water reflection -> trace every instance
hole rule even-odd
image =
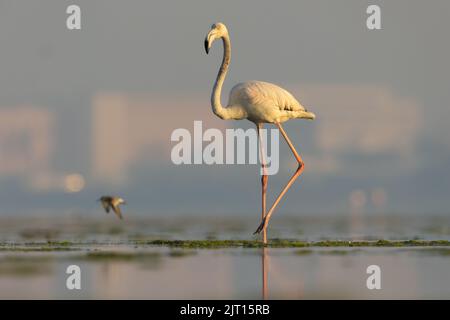
[[[264,247],[263,246],[261,253],[262,276],[262,299],[267,301],[268,297],[268,282],[267,284],[268,278],[268,267],[269,269],[268,262],[268,248]]]
[[[220,239],[245,239],[253,230],[255,221],[234,219],[225,220],[191,219],[144,219],[130,220],[118,230],[116,220],[74,219],[0,218],[0,255],[0,299],[20,298],[47,299],[59,298],[136,299],[272,299],[349,298],[366,299],[450,298],[450,248],[267,248],[238,248],[204,249],[171,248],[134,244],[129,240],[164,239],[205,239],[205,233]],[[416,236],[426,239],[450,239],[450,217],[429,217],[425,220],[411,217],[371,217],[363,214],[360,221],[355,210],[356,219],[362,224],[351,224],[353,219],[301,218],[277,219],[274,223],[272,232],[281,238],[299,238],[311,241],[326,239],[350,240],[353,235],[361,235],[361,239],[410,239]],[[67,265],[78,264],[82,270],[82,291],[68,291],[65,286]],[[48,240],[62,240],[61,250],[54,251],[9,249],[6,243],[35,243],[37,249]],[[381,291],[368,290],[365,285],[367,277],[366,268],[372,264],[380,265],[383,274]],[[65,240],[80,239],[84,243],[71,250],[63,245]],[[356,192],[356,207],[363,202]],[[299,224],[303,231],[299,235]]]
[[[0,252],[0,298],[43,299],[65,298],[70,299],[230,299],[348,299],[385,299],[450,298],[450,279],[449,274],[450,248],[319,248],[297,249],[267,248],[235,248],[191,250],[189,255],[180,250],[175,252],[167,248],[149,247],[142,248],[100,246],[80,252]],[[65,286],[67,265],[78,264],[82,270],[82,291],[69,291]],[[382,267],[382,290],[369,290],[365,287],[367,276],[366,269],[371,263]]]

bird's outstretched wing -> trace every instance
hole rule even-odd
[[[120,207],[117,205],[113,204],[111,207],[117,216],[121,219],[123,219]]]

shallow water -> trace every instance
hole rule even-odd
[[[348,248],[247,248],[185,249],[131,244],[131,239],[173,239],[238,238],[251,239],[251,222],[247,222],[203,220],[194,228],[189,222],[182,228],[173,228],[177,225],[165,220],[150,220],[145,223],[132,221],[121,225],[114,220],[104,222],[85,220],[81,223],[74,220],[54,221],[37,220],[32,224],[24,225],[23,220],[7,221],[0,229],[4,248],[0,252],[0,299],[24,299],[75,299],[86,298],[115,299],[260,299],[263,294],[263,269],[265,273],[266,297],[273,299],[389,299],[393,298],[410,299],[450,299],[450,247]],[[399,220],[382,224],[369,224],[351,234],[343,221],[329,220],[302,220],[300,224],[293,224],[291,220],[277,222],[271,231],[272,237],[303,239],[307,240],[356,238],[363,239],[415,238],[432,239],[448,239],[446,220],[440,217],[434,227],[430,220],[420,222],[412,220],[406,224]],[[66,267],[74,264],[81,268],[81,290],[67,290],[66,285]],[[367,267],[374,264],[381,267],[381,290],[370,290],[366,288]],[[38,241],[75,240],[83,243],[78,245],[62,245],[55,251],[42,251]],[[7,249],[5,243],[17,243],[14,250]]]
[[[187,250],[152,247],[138,248],[123,245],[91,247],[69,252],[29,252],[25,253],[5,252],[0,253],[0,299],[21,298],[42,298],[61,299],[65,298],[144,299],[260,299],[262,295],[262,249],[249,249],[239,248],[211,250],[207,249]],[[268,298],[304,299],[321,298],[367,299],[394,298],[410,299],[421,298],[450,299],[450,248],[350,248],[266,249],[267,291]],[[366,267],[372,264],[379,265],[382,272],[382,290],[369,290],[366,286]],[[66,285],[66,268],[74,263],[82,269],[81,290],[67,290]],[[92,252],[105,254],[88,256]]]
[[[110,215],[98,215],[94,218],[90,216],[73,214],[64,216],[19,217],[0,218],[0,242],[13,241],[61,240],[82,241],[125,241],[139,239],[253,239],[252,235],[259,224],[259,215],[252,217],[206,217],[192,216],[176,217],[172,216],[154,217],[127,217],[121,221]],[[271,220],[268,235],[272,238],[295,239],[309,241],[316,241],[326,239],[340,240],[405,239],[433,239],[450,240],[450,216],[433,216],[429,215],[415,216],[389,215],[364,215],[360,214],[334,217],[313,216],[301,217],[281,215]]]

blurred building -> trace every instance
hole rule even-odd
[[[315,122],[316,128],[314,138],[315,150],[304,156],[311,161],[308,169],[318,174],[338,174],[356,177],[389,175],[407,170],[415,170],[418,165],[417,150],[419,146],[418,137],[422,134],[423,126],[423,108],[412,98],[399,96],[387,88],[373,85],[333,85],[307,85],[299,86],[298,94],[317,115]],[[390,166],[382,166],[388,160]]]
[[[162,99],[143,94],[104,93],[96,96],[93,101],[92,130],[93,134],[92,153],[92,176],[100,181],[112,183],[120,183],[126,181],[130,170],[133,165],[147,161],[147,165],[158,165],[171,164],[170,155],[172,144],[170,140],[172,131],[178,128],[186,128],[192,133],[194,120],[202,120],[204,129],[211,127],[223,130],[230,124],[215,117],[210,110],[209,100],[192,97],[166,97]]]
[[[53,116],[47,109],[30,106],[19,106],[12,108],[0,108],[0,175],[5,176],[25,176],[49,169],[54,145],[53,137],[54,129],[54,121]]]

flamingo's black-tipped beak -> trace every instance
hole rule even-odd
[[[209,42],[207,37],[204,41],[204,45],[206,53],[207,54],[209,54]]]

